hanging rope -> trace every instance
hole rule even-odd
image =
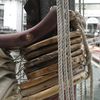
[[[88,71],[88,75],[90,79],[90,99],[88,100],[94,100],[93,93],[93,73],[91,61],[91,56],[88,46],[86,39],[86,37],[84,33],[85,33],[84,30],[85,25],[86,26],[83,19],[84,19],[80,14],[76,12],[76,15],[74,20],[75,22],[74,23],[75,29],[77,29],[81,31],[82,38],[83,42],[84,50],[86,57],[86,61],[85,68],[87,65]]]
[[[63,69],[63,65],[64,65],[62,61],[63,57],[63,55],[62,50],[63,52],[62,47],[63,49],[62,44],[62,39],[63,29],[62,31],[63,27],[63,23],[61,22],[63,22],[62,15],[62,9],[61,11],[62,7],[62,4],[61,6],[62,2],[61,0],[57,0],[57,17],[58,23],[57,21],[58,26],[57,24],[58,28],[58,33],[57,31],[58,35],[58,69],[59,83],[59,98],[60,100],[64,100],[64,82]],[[69,89],[68,86],[68,78],[67,76],[67,80],[66,83],[67,81],[66,87],[67,85],[67,91]],[[68,96],[69,98],[69,93],[67,92],[66,94],[68,95],[67,98],[69,100]]]
[[[85,47],[86,56],[87,64],[89,72],[88,74],[90,77],[90,100],[94,100],[93,93],[93,73],[91,61],[91,55],[89,51],[88,45],[86,41],[86,38],[84,34],[84,30],[81,28],[84,26],[80,27],[80,25],[78,25],[78,27],[81,31],[82,33],[83,43]]]
[[[63,73],[62,60],[62,45],[61,42],[62,42],[61,38],[62,40],[60,32],[61,33],[62,33],[62,29],[61,31],[62,27],[62,19],[60,14],[61,14],[60,10],[61,12],[61,7],[60,2],[61,1],[57,0],[57,5],[58,3],[57,7],[58,11],[57,9],[57,18],[59,21],[58,22],[58,26],[57,24],[58,28],[58,42],[59,40],[58,45],[58,70],[59,84],[60,82],[59,87],[59,99],[62,100],[60,99],[64,100],[64,85],[63,81],[64,77],[63,79]],[[60,24],[61,24],[61,25],[60,26]]]
[[[66,37],[66,45],[67,47],[66,47],[66,54],[68,55],[66,57],[67,57],[67,67],[68,67],[68,74],[67,74],[69,79],[69,88],[70,88],[70,100],[74,100],[74,87],[73,87],[72,57],[71,57],[71,45],[70,44],[72,44],[70,43],[70,30],[69,30],[70,28],[69,28],[70,25],[69,25],[69,20],[71,20],[69,19],[69,3],[68,0],[66,0],[63,2],[63,5],[64,5],[63,7],[64,7],[64,15],[65,17],[64,17],[65,21],[64,21],[65,22],[64,25],[65,27],[64,27],[64,30],[65,32],[64,32],[65,33],[65,37]],[[66,71],[65,73],[67,73]],[[64,70],[67,71],[67,70]],[[66,79],[65,80],[66,81]],[[66,69],[66,68],[65,68]]]
[[[89,70],[88,75],[90,78],[90,100],[94,100],[94,99],[93,95],[94,97],[93,90],[93,71],[91,61],[91,56],[88,46],[86,39],[86,36],[84,35],[85,31],[84,33],[84,27],[82,23],[75,22],[78,24],[76,25],[77,29],[79,29],[81,31],[82,35],[83,42],[84,48],[86,55],[86,60],[87,64],[84,66],[88,66],[88,72]],[[76,21],[78,21],[77,18]]]
[[[71,56],[71,51],[70,42],[69,27],[69,4],[68,0],[57,0],[57,17],[58,23],[57,21],[58,25],[57,24],[58,28],[58,64],[59,80],[59,96],[60,100],[65,100],[64,98],[64,94],[65,94],[66,100],[70,100],[74,100],[74,96],[73,81],[72,65]],[[65,93],[64,91],[64,86],[65,88]],[[64,85],[65,83],[65,87]]]

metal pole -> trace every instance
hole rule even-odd
[[[75,0],[69,0],[69,9],[75,11]]]
[[[84,0],[83,1],[83,17],[84,15],[85,5]]]
[[[21,18],[22,16],[21,21],[21,31],[23,31],[24,30],[23,25],[23,2],[21,2],[22,4],[22,14]]]
[[[79,12],[81,15],[81,0],[79,0]]]

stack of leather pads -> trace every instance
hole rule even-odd
[[[34,99],[34,95],[40,93],[49,89],[57,85],[58,85],[58,50],[57,35],[56,35],[40,41],[35,43],[35,44],[30,45],[25,48],[24,47],[23,55],[26,60],[26,62],[24,66],[25,68],[25,70],[24,70],[28,78],[28,80],[24,82],[19,85],[21,89],[21,95],[26,98],[31,97],[32,96],[33,98],[29,100],[39,100],[41,100],[36,98]],[[71,24],[71,27],[72,31],[70,32],[71,48],[72,64],[73,70],[74,82],[76,82],[81,79],[81,74],[85,72],[84,69],[84,65],[86,61],[85,60],[84,52],[82,44],[82,34],[80,30],[77,30],[75,25],[73,25],[74,20]],[[53,92],[50,94],[52,98],[52,96],[58,93],[59,92]],[[46,95],[43,98],[45,99],[49,97],[50,96],[45,97]],[[28,99],[24,99],[26,100]],[[54,100],[56,100],[55,98]]]
[[[39,92],[49,88],[53,86],[58,84],[58,55],[57,36],[54,36],[49,38],[36,43],[32,45],[27,47],[24,52],[25,52],[24,56],[27,61],[25,64],[25,70],[24,70],[29,80],[26,82],[21,84],[20,86],[22,90],[22,95],[25,96],[31,95]],[[71,48],[72,58],[73,72],[74,76],[79,73],[83,71],[84,69],[83,63],[84,59],[82,47],[82,42],[81,33],[78,31],[72,31],[74,32],[70,32],[71,36]]]

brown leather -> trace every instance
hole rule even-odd
[[[57,43],[57,36],[53,36],[53,37],[46,39],[31,45],[25,48],[24,49],[24,54],[26,54],[35,50],[37,50],[41,48],[41,47],[45,47],[49,45],[52,45]],[[81,32],[79,31],[73,31],[75,32],[70,32],[70,34],[71,40],[75,40],[75,38],[80,38],[81,40]]]
[[[39,77],[32,80],[28,80],[27,82],[23,83],[22,83],[19,85],[21,89],[25,89],[39,84],[49,80],[50,79],[54,78],[55,76],[56,78],[58,73],[56,72],[54,72],[49,74],[48,75]]]
[[[34,67],[38,65],[44,63],[44,66],[47,61],[49,63],[50,60],[56,60],[56,63],[57,63],[57,59],[59,59],[57,58],[58,54],[57,51],[55,51],[51,53],[48,53],[48,54],[42,56],[34,59],[30,61],[29,61],[25,64],[25,68],[31,68],[31,67]],[[79,56],[79,58],[85,59],[83,58],[83,54],[82,53],[72,58],[72,63],[74,64],[74,62],[76,62],[79,61],[81,59],[77,60]],[[77,59],[76,58],[77,58]],[[76,59],[76,60],[75,59]],[[55,62],[54,63],[55,63]]]
[[[52,87],[53,86],[57,85],[58,83],[58,79],[59,78],[55,77],[49,80],[39,84],[35,86],[29,87],[31,88],[24,89],[21,91],[21,95],[25,97],[31,95],[35,94],[47,89]]]
[[[43,68],[39,70],[34,71],[30,73],[26,76],[29,76],[27,77],[33,79],[39,77],[49,74],[53,72],[56,72],[57,70],[57,64],[54,64],[49,66],[44,68]]]

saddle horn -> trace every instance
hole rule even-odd
[[[23,47],[35,42],[36,41],[40,38],[45,35],[49,32],[56,28],[57,24],[57,15],[56,8],[54,7],[51,8],[49,12],[44,19],[39,22],[38,24],[33,27],[29,29],[19,33],[9,34],[0,34],[0,48],[12,48]]]

